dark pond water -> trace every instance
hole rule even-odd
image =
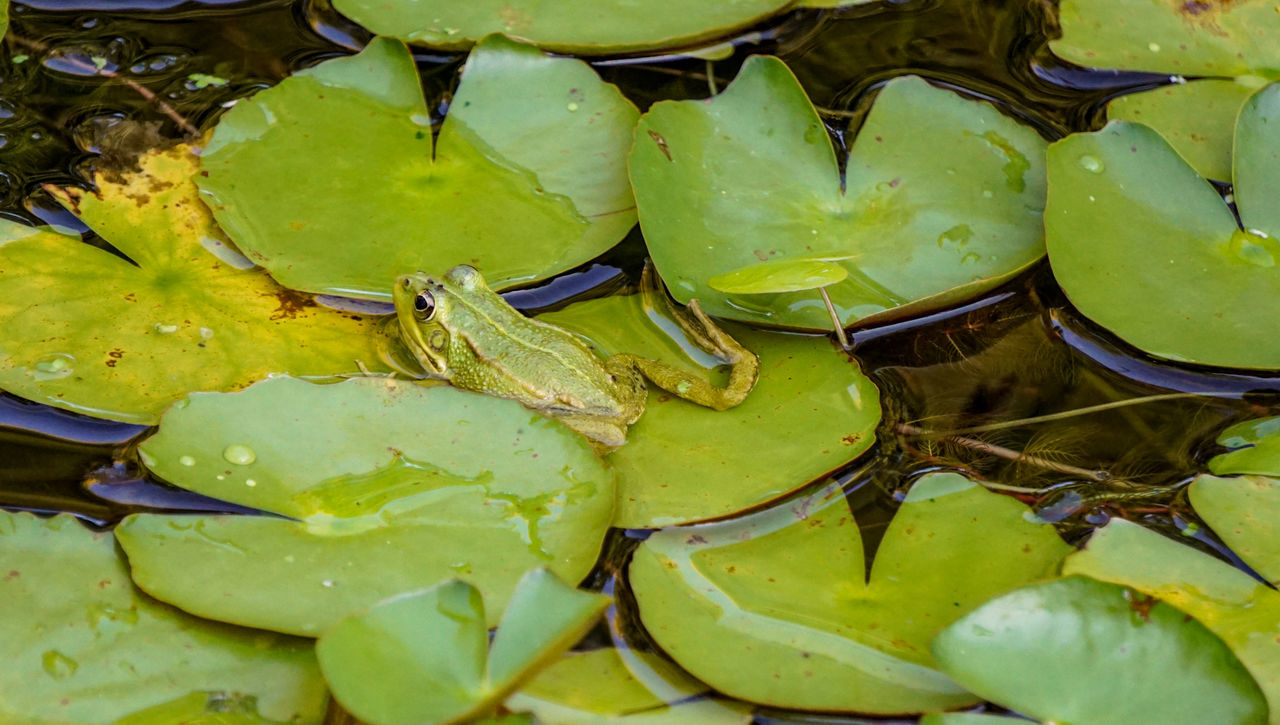
[[[1074,542],[1115,515],[1189,534],[1203,549],[1225,553],[1206,533],[1186,530],[1194,520],[1182,489],[1213,451],[1214,434],[1235,420],[1278,412],[1280,378],[1159,365],[1089,323],[1070,307],[1043,265],[980,300],[915,321],[853,332],[859,359],[881,389],[887,415],[877,448],[839,474],[868,540],[868,554],[914,475],[943,466],[961,466],[1009,487]],[[226,104],[324,59],[357,51],[369,37],[323,1],[35,0],[13,5],[10,35],[0,56],[0,215],[84,230],[41,190],[44,184],[83,185],[90,166],[215,123]],[[1052,138],[1101,126],[1105,99],[1126,90],[1168,82],[1165,76],[1091,71],[1068,66],[1047,53],[1055,12],[1047,0],[925,0],[868,5],[841,12],[803,11],[784,16],[739,38],[735,58],[713,63],[682,57],[623,57],[598,60],[595,67],[642,108],[658,99],[705,97],[710,83],[723,88],[749,53],[776,53],[790,65],[822,111],[835,144],[842,145],[868,105],[868,92],[894,76],[912,72],[994,103]],[[104,526],[137,509],[227,510],[227,506],[145,480],[130,452],[143,427],[88,419],[8,397],[0,399],[0,506],[41,511],[69,511]],[[644,245],[636,233],[599,260],[508,299],[526,311],[554,308],[573,300],[613,293],[638,280]],[[643,644],[645,636],[631,616],[625,585],[613,578],[643,532],[616,532],[592,581],[619,594],[618,614],[593,637],[606,642],[613,634]],[[461,58],[422,52],[417,56],[430,105],[443,116]],[[1163,399],[1049,420],[1017,422],[1155,394]],[[201,87],[188,77],[197,72],[231,79],[226,86]],[[915,435],[920,429],[960,431],[944,438]]]

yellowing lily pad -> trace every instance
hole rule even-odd
[[[323,375],[358,371],[358,360],[374,371],[381,369],[374,341],[375,324],[366,319],[317,306],[309,297],[280,287],[259,270],[239,268],[213,253],[227,248],[191,182],[197,160],[185,146],[143,156],[139,171],[126,176],[98,175],[98,194],[72,189],[54,192],[88,224],[132,262],[71,237],[0,220],[0,388],[35,401],[96,416],[152,424],[171,403],[192,391],[238,389],[270,374]]]
[[[824,126],[790,70],[776,57],[749,58],[734,83],[713,99],[656,103],[639,123],[629,164],[642,228],[655,263],[678,301],[698,298],[708,314],[794,328],[831,329],[830,317],[820,297],[810,291],[772,295],[729,295],[710,287],[710,279],[761,261],[819,259],[844,266],[849,277],[828,290],[843,323],[912,313],[957,302],[1008,279],[1041,257],[1045,143],[1035,132],[982,103],[933,87],[918,77],[895,78],[882,89],[851,148],[843,192],[837,160]]]
[[[604,648],[587,651],[570,652],[540,672],[504,702],[506,709],[534,714],[538,722],[562,725],[600,725],[604,723],[625,723],[629,725],[685,725],[692,722],[701,725],[745,725],[753,720],[749,708],[741,703],[732,703],[696,696],[706,692],[708,688],[657,657],[637,650],[626,650],[625,657],[617,648]],[[632,671],[632,662],[645,669],[640,677]]]
[[[1280,368],[1280,318],[1269,314],[1280,294],[1280,222],[1266,197],[1276,186],[1266,182],[1275,172],[1245,164],[1250,173],[1240,174],[1242,160],[1257,155],[1268,160],[1280,151],[1280,123],[1261,124],[1256,121],[1280,95],[1280,83],[1257,93],[1239,114],[1236,139],[1236,200],[1247,229],[1240,229],[1228,204],[1154,131],[1137,123],[1113,122],[1099,132],[1073,135],[1049,147],[1050,202],[1045,219],[1049,254],[1055,276],[1072,302],[1084,314],[1145,352],[1171,360],[1215,366],[1264,369]]]
[[[581,638],[611,601],[607,596],[577,591],[543,568],[525,574],[518,584],[490,646],[485,605],[477,589],[456,579],[426,590],[393,597],[364,612],[341,619],[317,641],[317,656],[337,700],[350,712],[373,725],[429,725],[462,722],[494,710],[505,695]]]
[[[879,392],[854,362],[824,338],[767,332],[729,323],[724,329],[761,358],[759,382],[741,405],[725,411],[713,411],[651,387],[645,413],[630,429],[627,443],[607,456],[619,475],[620,491],[615,526],[644,528],[696,521],[728,515],[782,497],[857,457],[873,444],[880,417]],[[669,338],[664,331],[677,329],[674,322],[657,309],[645,309],[642,294],[583,302],[538,318],[581,334],[603,354],[630,352],[694,369],[717,366],[717,361],[682,339]]]
[[[165,415],[158,433],[140,446],[143,461],[160,477],[197,492],[288,517],[132,515],[116,529],[138,585],[156,597],[200,616],[285,632],[316,636],[338,619],[392,595],[429,586],[455,576],[476,586],[484,595],[494,624],[522,573],[543,565],[568,581],[578,582],[594,565],[614,508],[614,478],[581,436],[512,402],[454,389],[371,377],[326,386],[277,377],[235,394],[197,394]]]
[[[199,620],[144,596],[133,587],[110,533],[92,533],[66,514],[49,519],[0,511],[0,599],[4,600],[5,616],[0,619],[0,651],[5,654],[4,676],[0,678],[0,721],[7,723],[102,725],[190,694],[206,700],[209,692],[223,693],[228,699],[255,698],[258,713],[277,721],[318,724],[323,718],[327,698],[310,642]]]
[[[1116,519],[1095,533],[1084,550],[1069,556],[1064,565],[1064,574],[1080,574],[1130,587],[1156,598],[1196,619],[1226,643],[1257,681],[1271,706],[1270,725],[1280,724],[1280,594],[1241,571],[1213,557],[1177,543],[1130,522]],[[1174,702],[1196,708],[1197,704],[1183,702],[1180,689],[1166,685],[1159,690],[1167,697],[1178,696]],[[1223,687],[1203,702],[1228,701],[1231,688]],[[1171,720],[1195,722],[1190,709],[1172,715]],[[1209,716],[1207,721],[1226,722],[1226,710]],[[1142,673],[1145,682],[1153,682],[1154,669]]]
[[[1063,0],[1058,14],[1063,36],[1049,44],[1054,53],[1065,59],[1084,66],[1199,76],[1280,75],[1280,45],[1274,41],[1280,33],[1280,4],[1273,0],[1186,0],[1180,3],[1167,0]]]
[[[1280,584],[1280,480],[1263,476],[1243,476],[1223,478],[1202,474],[1194,480],[1188,490],[1190,500],[1197,513],[1242,560],[1273,584]]]
[[[1205,722],[1259,725],[1266,722],[1267,705],[1253,679],[1224,643],[1202,625],[1168,604],[1134,594],[1123,587],[1082,577],[1070,577],[1023,588],[985,603],[944,630],[933,643],[933,653],[942,668],[956,680],[987,699],[1045,722],[1126,725],[1138,722]]]
[[[204,153],[200,183],[220,224],[242,250],[283,284],[300,290],[387,299],[396,276],[417,270],[443,271],[461,262],[478,266],[495,288],[538,279],[578,265],[616,244],[635,223],[634,203],[625,173],[625,156],[638,111],[581,60],[548,57],[533,49],[496,36],[478,46],[471,56],[436,143],[413,59],[399,41],[377,38],[357,56],[327,61],[240,102],[219,123]]]
[[[979,700],[936,669],[927,647],[937,631],[994,595],[1053,575],[1068,549],[1051,527],[1026,521],[1026,508],[1014,499],[990,493],[957,474],[931,474],[917,481],[884,535],[868,581],[860,533],[839,488],[790,501],[770,510],[726,522],[660,530],[638,547],[629,571],[642,621],[659,646],[692,674],[719,691],[752,702],[799,709],[894,714],[953,708]]]
[[[418,0],[414,2],[381,2],[377,0],[336,0],[333,7],[375,33],[396,37],[406,41],[446,49],[466,49],[490,33],[504,33],[553,51],[582,55],[607,54],[683,46],[726,35],[756,23],[787,8],[794,0],[566,0],[548,3],[540,0],[470,0],[461,3],[448,0]]]

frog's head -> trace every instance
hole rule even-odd
[[[465,265],[460,265],[450,270],[442,279],[420,272],[399,277],[393,288],[393,297],[402,340],[428,374],[436,378],[449,379],[453,373],[449,362],[450,340],[455,330],[451,315],[459,299],[486,287],[483,278],[475,268]]]

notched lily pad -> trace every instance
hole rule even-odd
[[[465,721],[495,709],[508,693],[582,637],[611,601],[607,596],[578,591],[560,581],[549,570],[539,569],[527,573],[517,585],[490,646],[485,605],[478,590],[462,581],[452,580],[423,591],[404,594],[379,603],[366,612],[345,617],[324,633],[317,643],[319,661],[337,700],[351,713],[373,725],[432,725]]]
[[[133,587],[110,533],[92,533],[66,514],[49,519],[0,511],[0,597],[5,603],[5,616],[0,619],[0,651],[5,652],[5,676],[0,678],[0,721],[7,723],[46,723],[109,724],[123,717],[125,723],[174,722],[147,718],[149,708],[163,709],[176,698],[207,703],[212,692],[275,721],[318,724],[323,718],[327,698],[310,642],[197,619],[144,596]]]
[[[1233,566],[1129,522],[1115,519],[1092,535],[1085,550],[1070,555],[1064,564],[1064,574],[1080,574],[1129,587],[1178,609],[1193,617],[1224,641],[1253,676],[1270,704],[1270,724],[1280,723],[1280,594]],[[1171,708],[1169,720],[1194,722],[1192,707],[1202,706],[1194,702],[1183,712]],[[1184,704],[1181,690],[1162,683],[1161,696],[1178,696],[1171,704]],[[1219,692],[1202,696],[1208,704],[1220,697],[1234,699],[1229,686]],[[1153,670],[1141,671],[1144,683],[1164,682]],[[1213,722],[1226,721],[1225,712],[1205,716]]]
[[[144,155],[137,171],[126,175],[97,175],[98,194],[75,189],[53,190],[60,200],[132,262],[71,237],[0,220],[0,388],[35,401],[91,415],[150,424],[173,402],[191,391],[239,389],[270,374],[321,375],[356,372],[360,363],[375,371],[382,369],[374,342],[375,323],[360,316],[319,307],[310,297],[281,287],[259,270],[237,267],[191,180],[197,161],[186,146]]]
[[[1169,605],[1114,585],[1082,577],[1070,577],[1023,588],[989,601],[948,627],[934,641],[932,650],[940,666],[957,681],[987,699],[1046,722],[1122,725],[1138,722],[1207,722],[1265,724],[1268,707],[1251,676],[1226,646],[1202,625]]]
[[[651,386],[645,413],[629,430],[627,444],[607,456],[619,475],[619,505],[615,526],[645,528],[721,517],[777,499],[854,459],[873,444],[880,413],[878,390],[853,362],[825,338],[766,332],[731,323],[723,328],[761,358],[759,382],[741,405],[719,412],[677,398]],[[719,363],[689,343],[666,336],[665,330],[677,330],[674,322],[657,309],[646,309],[641,294],[582,302],[538,318],[583,335],[602,354],[629,352],[697,370],[700,365],[711,368]]]
[[[396,37],[408,42],[448,49],[466,49],[490,33],[504,33],[553,51],[583,55],[619,53],[682,46],[726,35],[761,21],[789,7],[794,0],[574,0],[559,0],[549,3],[538,0],[470,0],[464,4],[447,0],[421,0],[409,3],[391,3],[374,0],[335,0],[333,7],[375,33]]]
[[[1236,122],[1235,195],[1244,230],[1220,194],[1202,178],[1156,132],[1140,124],[1113,122],[1099,132],[1072,135],[1052,145],[1048,153],[1050,180],[1049,203],[1045,218],[1048,250],[1054,274],[1069,298],[1084,314],[1142,350],[1165,359],[1207,365],[1261,369],[1280,368],[1280,318],[1266,313],[1280,296],[1280,213],[1270,197],[1280,180],[1274,159],[1280,158],[1280,123],[1266,119],[1280,120],[1280,83],[1251,96]]]
[[[461,262],[476,265],[497,288],[558,273],[598,255],[621,239],[634,224],[636,211],[623,164],[638,111],[614,86],[603,83],[589,66],[575,59],[547,57],[533,48],[495,36],[474,49],[435,143],[416,68],[408,50],[396,40],[377,38],[357,56],[327,61],[240,102],[219,123],[203,156],[201,185],[220,224],[247,255],[292,289],[386,299],[396,276],[416,270],[442,272]],[[297,179],[308,180],[300,192]]]
[[[1069,549],[1050,527],[1023,520],[1027,509],[1015,500],[988,492],[957,474],[928,475],[917,482],[886,532],[867,580],[860,532],[838,487],[733,521],[659,531],[644,542],[635,553],[629,572],[642,621],[659,646],[695,676],[728,695],[767,705],[812,710],[896,714],[950,708],[975,703],[978,699],[937,670],[928,652],[929,641],[947,624],[994,595],[1052,575]]]
[[[843,193],[837,160],[823,124],[794,76],[779,59],[761,56],[749,59],[732,85],[711,100],[657,102],[639,123],[629,164],[642,227],[656,265],[680,302],[697,297],[709,314],[782,327],[830,329],[830,318],[820,297],[810,292],[769,295],[726,295],[707,284],[710,279],[765,260],[821,259],[844,266],[849,278],[828,288],[842,321],[875,320],[947,305],[996,286],[1043,255],[1044,142],[1036,132],[999,113],[994,107],[933,87],[918,77],[897,78],[883,88],[851,148]]]
[[[1107,104],[1108,119],[1142,123],[1158,131],[1181,156],[1201,175],[1210,179],[1226,181],[1232,179],[1232,142],[1236,118],[1244,103],[1257,88],[1254,77],[1232,80],[1208,79],[1172,84],[1147,91],[1120,96]]]
[[[158,476],[196,492],[289,517],[130,515],[116,530],[139,586],[155,596],[200,616],[313,637],[338,619],[392,595],[427,587],[455,576],[482,590],[495,623],[520,576],[531,567],[546,566],[568,581],[578,581],[593,567],[614,507],[614,478],[581,436],[512,402],[454,389],[379,378],[362,378],[326,386],[278,377],[232,395],[196,395],[164,415],[159,432],[140,446],[141,458]]]

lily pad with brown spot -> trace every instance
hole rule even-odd
[[[165,408],[191,391],[235,390],[273,374],[321,376],[382,369],[375,343],[376,324],[370,317],[318,307],[310,297],[280,286],[259,269],[247,269],[226,252],[228,243],[201,202],[191,179],[198,161],[185,145],[144,155],[135,171],[96,176],[97,193],[77,189],[53,190],[54,194],[124,257],[58,233],[0,220],[0,388],[25,398],[94,416],[153,424]]]

